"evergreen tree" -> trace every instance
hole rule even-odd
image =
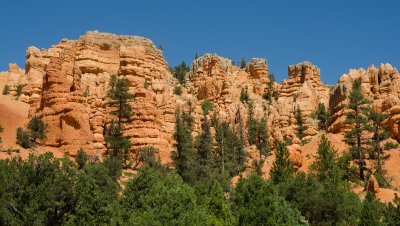
[[[8,95],[9,94],[10,88],[8,85],[5,85],[2,92],[3,95]]]
[[[161,164],[160,161],[158,154],[159,154],[159,150],[155,148],[152,146],[141,147],[137,152],[137,155],[134,167],[132,168],[136,170],[139,165],[145,165],[145,164],[155,167]]]
[[[112,204],[118,199],[118,184],[108,176],[107,168],[100,164],[88,164],[78,176],[74,193],[74,200],[75,206],[73,214],[68,215],[68,219],[65,225],[109,225],[113,214],[113,208]]]
[[[265,117],[260,120],[255,120],[254,117],[254,110],[253,103],[250,101],[248,104],[248,141],[250,145],[255,145],[257,148],[259,152],[259,157],[265,156],[267,155],[269,150],[268,135],[267,123]]]
[[[121,160],[114,156],[107,156],[102,163],[103,167],[104,165],[107,170],[108,174],[109,177],[115,181],[117,181],[120,177],[122,173],[122,165]]]
[[[368,192],[363,202],[363,207],[361,213],[359,225],[362,226],[373,226],[384,225],[382,221],[383,220],[384,210],[384,205],[377,200],[376,201],[375,196],[372,192]]]
[[[202,102],[201,107],[203,111],[204,115],[208,115],[209,111],[212,111],[213,109],[213,104],[208,100],[206,99]]]
[[[245,166],[246,157],[246,153],[244,150],[243,144],[241,141],[233,132],[229,127],[229,125],[226,121],[219,124],[216,130],[216,136],[215,138],[217,143],[216,146],[216,164],[220,170],[220,173],[224,174],[227,171],[231,177],[239,173],[244,170]]]
[[[302,140],[302,139],[304,135],[304,131],[305,129],[303,123],[303,118],[301,110],[298,106],[296,109],[297,131],[297,135],[300,140]]]
[[[37,142],[37,138],[41,140],[46,138],[45,132],[46,126],[44,122],[39,117],[35,116],[30,120],[30,121],[28,124],[28,129],[29,135],[31,140],[36,143]]]
[[[269,154],[268,131],[267,127],[267,123],[265,119],[257,120],[254,119],[254,109],[252,101],[248,101],[248,141],[250,145],[255,145],[257,149],[259,152],[259,160],[254,160],[253,162],[253,166],[256,170],[256,172],[261,173],[261,169],[264,163],[262,156],[266,156]]]
[[[210,193],[208,196],[206,202],[206,209],[208,213],[208,216],[207,225],[234,225],[235,219],[232,213],[229,205],[225,197],[223,190],[218,182],[214,181],[213,182]]]
[[[112,108],[111,114],[117,117],[117,123],[112,120],[108,129],[105,139],[108,145],[108,149],[112,155],[117,157],[122,160],[123,160],[125,164],[128,157],[128,153],[131,146],[131,143],[129,139],[123,136],[123,126],[122,124],[129,120],[132,114],[132,108],[129,102],[135,97],[129,93],[129,89],[128,85],[125,80],[121,79],[114,75],[112,75],[110,79],[110,87],[107,94],[110,99],[110,101],[106,104]]]
[[[317,178],[322,181],[329,180],[336,184],[340,182],[342,175],[338,163],[338,157],[337,152],[331,143],[326,137],[325,135],[322,135],[318,146],[317,155],[315,156],[315,160],[311,166],[311,170],[315,171]]]
[[[247,65],[246,61],[244,57],[242,57],[240,64],[240,68],[243,69],[245,69]]]
[[[368,119],[370,120],[371,127],[373,134],[373,138],[371,142],[370,141],[371,148],[370,157],[375,157],[376,154],[377,158],[377,169],[379,173],[382,173],[382,156],[383,154],[382,141],[386,140],[389,136],[389,135],[384,129],[382,125],[383,121],[388,117],[388,115],[377,112],[373,110],[371,110],[368,115]]]
[[[198,59],[198,52],[196,51],[195,55],[195,59]]]
[[[346,115],[346,123],[352,126],[351,130],[345,133],[345,142],[351,147],[350,150],[353,155],[357,160],[359,168],[359,175],[360,179],[364,180],[365,178],[364,172],[365,158],[365,151],[363,146],[366,142],[366,138],[363,132],[364,131],[369,129],[367,123],[367,114],[370,109],[368,105],[369,101],[364,97],[361,91],[361,79],[359,78],[354,81],[349,97],[349,102],[347,107],[349,111]]]
[[[23,85],[19,84],[17,87],[16,92],[16,99],[17,99],[22,95],[23,91]]]
[[[310,225],[356,225],[359,220],[359,216],[361,209],[361,203],[359,197],[353,192],[349,188],[346,183],[339,184],[335,184],[330,181],[323,181],[321,182],[311,175],[306,176],[303,172],[296,175],[293,180],[283,183],[278,186],[280,192],[291,205],[300,211],[302,215],[306,217]]]
[[[81,148],[80,148],[77,153],[76,162],[78,165],[78,169],[83,169],[85,166],[88,160],[88,157],[85,151]]]
[[[273,84],[274,85],[276,81],[274,73],[269,73],[268,76],[269,81],[268,84],[268,88],[270,92],[271,92],[273,88]]]
[[[272,168],[270,173],[272,181],[277,184],[287,181],[293,174],[294,170],[293,171],[293,166],[289,157],[290,155],[285,143],[281,142],[279,142],[277,147],[275,151],[275,161]]]
[[[4,129],[0,124],[0,132],[1,134],[4,130]],[[2,143],[2,138],[0,136],[0,146]]]
[[[253,174],[247,179],[240,179],[232,195],[232,210],[237,219],[237,225],[307,225],[307,223],[301,215],[297,211],[286,204],[284,200],[281,200],[272,185],[266,182],[257,174]]]
[[[179,65],[174,67],[171,71],[174,77],[178,80],[181,85],[184,85],[186,82],[186,74],[188,73],[190,69],[186,64],[184,61]]]
[[[243,103],[247,103],[249,100],[248,87],[242,88],[244,87],[242,87],[240,95],[240,101]]]
[[[176,121],[175,128],[174,137],[176,141],[176,151],[172,152],[172,158],[174,161],[174,165],[176,170],[185,182],[191,183],[195,183],[195,167],[196,149],[194,148],[192,134],[191,135],[192,130],[191,125],[192,127],[192,118],[188,113],[182,112],[178,109],[175,117]]]
[[[213,169],[212,168],[212,161],[214,157],[213,154],[212,138],[210,128],[210,124],[206,116],[204,114],[204,120],[202,124],[202,130],[201,132],[196,139],[197,159],[199,166],[197,174],[197,176],[199,179],[207,177]]]
[[[318,125],[320,130],[321,129],[327,131],[329,120],[330,122],[330,116],[331,118],[330,112],[326,109],[325,104],[321,102],[322,103],[319,103],[318,107],[314,113],[313,112],[312,117],[318,120]]]
[[[30,148],[34,145],[33,144],[31,140],[28,132],[23,130],[20,126],[16,131],[16,136],[17,144],[24,148]]]
[[[195,195],[193,190],[189,185],[185,184],[179,176],[172,172],[168,175],[164,172],[150,167],[145,167],[139,171],[139,174],[130,181],[126,187],[121,198],[120,204],[122,212],[122,225],[201,225],[206,221],[206,217],[205,213],[201,211],[197,204]]]
[[[384,214],[387,225],[398,225],[400,221],[400,199],[397,194],[395,194],[395,198],[393,199],[393,203],[391,202],[388,203],[385,209],[385,210]]]

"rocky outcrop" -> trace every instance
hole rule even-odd
[[[90,129],[88,109],[86,108],[80,81],[81,73],[75,62],[74,56],[75,52],[74,43],[70,42],[64,46],[63,50],[58,57],[51,57],[45,74],[41,98],[38,103],[38,107],[35,114],[41,118],[47,126],[47,137],[44,141],[44,145],[59,148],[69,153],[74,156],[80,147],[88,151],[93,150],[93,134]]]
[[[362,92],[367,99],[371,100],[373,109],[379,112],[383,112],[390,117],[383,123],[389,128],[390,132],[400,139],[400,104],[400,75],[396,68],[395,68],[389,64],[381,64],[378,68],[372,65],[366,70],[361,68],[357,70],[353,69],[339,78],[338,83],[332,91],[330,95],[330,108],[332,112],[332,123],[330,127],[330,132],[336,133],[345,131],[347,128],[344,122],[346,117],[346,108],[348,101],[348,96],[351,90],[353,81],[356,79],[361,78],[362,85]]]
[[[206,54],[193,61],[189,74],[190,82],[187,87],[187,91],[186,102],[190,102],[193,105],[196,125],[195,131],[200,131],[200,125],[203,117],[201,107],[201,103],[206,99],[212,102],[214,110],[219,120],[229,122],[238,133],[240,126],[245,131],[247,118],[247,104],[240,102],[240,96],[241,90],[247,90],[249,97],[253,103],[255,116],[258,120],[263,117],[267,118],[266,102],[261,98],[262,94],[266,88],[268,80],[268,66],[265,59],[252,59],[246,69],[241,69],[233,65],[230,59],[224,58],[214,54]]]
[[[288,80],[283,80],[281,86],[277,89],[279,92],[279,96],[277,100],[272,102],[270,119],[268,120],[272,121],[273,134],[276,140],[291,140],[296,138],[297,124],[295,116],[297,108],[300,108],[303,118],[305,130],[304,139],[306,140],[317,134],[317,126],[316,121],[312,120],[310,116],[316,109],[319,103],[325,103],[326,107],[329,100],[329,92],[330,88],[320,81],[320,69],[309,62],[304,62],[294,65],[290,65],[288,68]]]
[[[133,145],[132,152],[144,146],[151,145],[162,150],[163,160],[168,161],[170,152],[173,148],[173,142],[174,118],[176,97],[172,94],[171,75],[160,50],[156,49],[151,41],[142,37],[130,36],[120,36],[106,33],[94,32],[89,32],[76,40],[64,40],[48,49],[40,51],[34,47],[27,48],[26,75],[19,76],[20,80],[25,77],[23,101],[31,104],[30,116],[37,115],[43,118],[47,126],[48,138],[44,141],[44,145],[59,148],[73,155],[80,147],[98,154],[105,152],[105,143],[104,138],[105,128],[112,117],[106,104],[108,100],[107,98],[108,82],[111,75],[115,75],[126,80],[135,98],[132,102],[134,113],[124,132],[130,138]]]
[[[9,95],[15,96],[19,85],[26,83],[26,77],[24,76],[25,72],[24,69],[18,68],[20,67],[16,64],[13,63],[9,64],[9,68],[8,72],[3,72],[7,78],[7,80],[6,84],[9,88]]]

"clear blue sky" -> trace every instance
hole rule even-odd
[[[334,84],[340,76],[351,68],[367,67],[371,64],[390,63],[396,67],[400,67],[400,1],[370,1],[352,0],[324,1],[320,0],[266,1],[220,1],[214,0],[188,1],[152,1],[148,0],[134,1],[77,1],[73,0],[63,1],[16,1],[3,0],[1,4],[0,19],[0,70],[7,70],[9,62],[17,62],[20,66],[24,66],[26,48],[32,45],[42,48],[47,48],[64,38],[75,39],[89,30],[97,30],[119,34],[137,35],[151,38],[156,45],[161,44],[164,48],[164,55],[170,66],[178,65],[182,60],[191,63],[197,50],[200,54],[211,52],[239,61],[244,56],[247,60],[253,57],[263,57],[268,59],[270,71],[274,72],[279,80],[287,77],[287,65],[307,60],[320,67],[323,81]]]

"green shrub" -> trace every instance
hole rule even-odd
[[[17,129],[16,134],[17,144],[18,144],[24,148],[30,148],[34,145],[33,144],[30,139],[29,133],[26,131],[25,131],[20,127],[18,128]]]
[[[174,89],[174,94],[179,96],[183,93],[182,88],[181,86],[175,86]]]
[[[203,113],[206,115],[208,115],[209,111],[212,111],[213,110],[213,106],[211,102],[209,100],[205,99],[202,103],[201,108],[202,106]]]
[[[78,150],[76,160],[77,165],[78,163],[78,168],[80,169],[84,168],[88,160],[88,157],[84,150],[82,148]]]
[[[37,138],[41,140],[46,138],[45,132],[46,126],[42,119],[36,116],[34,116],[30,121],[28,125],[29,136],[32,141],[35,142],[36,142]]]
[[[118,180],[122,173],[122,164],[120,160],[118,158],[114,157],[111,156],[111,157],[106,158],[103,163],[104,166],[108,169],[108,173],[110,177],[114,179],[115,181]]]
[[[19,98],[22,94],[23,88],[23,84],[22,86],[21,84],[17,86],[16,93],[16,97]]]
[[[2,92],[3,95],[8,95],[9,94],[10,88],[8,85],[5,85]]]
[[[398,144],[396,144],[392,142],[388,141],[390,142],[386,142],[384,145],[384,149],[387,150],[394,149],[398,147]]]

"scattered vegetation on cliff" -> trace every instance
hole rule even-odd
[[[170,70],[174,77],[178,80],[181,85],[185,85],[186,83],[186,75],[189,71],[190,69],[186,64],[184,61],[179,65],[174,67],[175,68],[170,68]]]

